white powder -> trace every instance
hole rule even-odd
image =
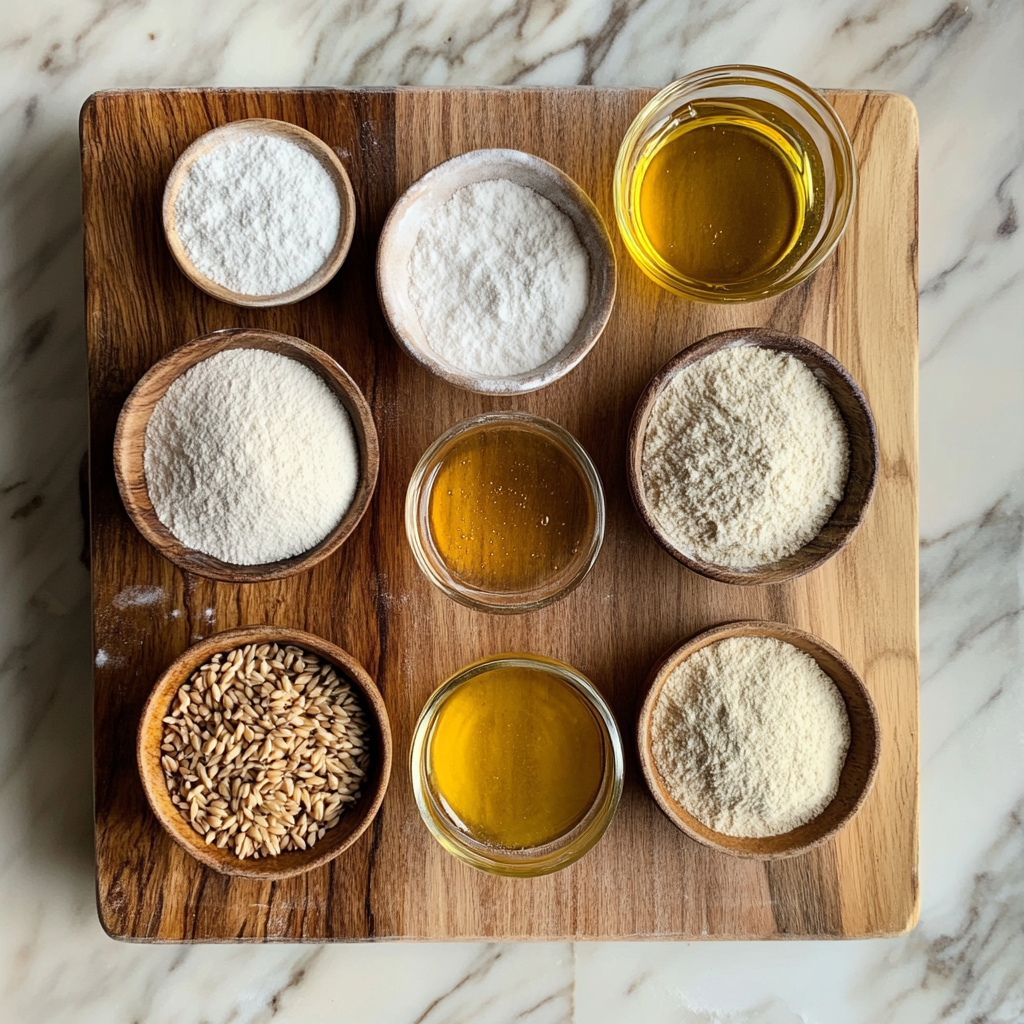
[[[124,589],[118,592],[111,601],[113,607],[123,610],[130,608],[151,606],[167,600],[168,594],[163,588],[156,586],[136,585]]]
[[[819,815],[835,796],[850,741],[850,728],[843,698],[832,681],[810,657],[792,645],[772,638],[736,637],[715,642],[689,656],[669,676],[655,706],[652,722],[652,753],[658,771],[676,800],[706,826],[731,836],[762,837],[783,834]]]
[[[818,535],[844,494],[849,464],[849,445],[844,422],[831,396],[802,361],[788,354],[750,345],[721,350],[679,372],[658,398],[647,428],[642,459],[643,485],[658,523],[678,548],[712,563],[740,568],[761,566],[794,553]]]
[[[175,380],[155,407],[146,429],[144,459],[147,488],[158,518],[183,544],[229,563],[244,565],[261,564],[297,555],[315,546],[336,526],[350,506],[358,481],[358,449],[350,417],[338,398],[314,372],[287,356],[257,349],[236,349],[220,352],[199,363]]]
[[[483,376],[508,377],[536,369],[563,350],[575,334],[588,302],[590,272],[588,255],[569,217],[537,192],[502,178],[461,187],[423,223],[409,259],[410,295],[428,343],[435,353],[458,370]]]
[[[194,161],[181,184],[174,207],[178,235],[192,263],[201,274],[218,284],[241,294],[257,296],[282,294],[304,283],[324,264],[334,247],[341,225],[341,206],[336,187],[327,171],[311,154],[294,143],[275,136],[251,136],[220,144]]]

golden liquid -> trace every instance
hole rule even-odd
[[[598,795],[604,774],[604,736],[594,713],[572,685],[544,668],[502,667],[480,673],[454,689],[440,707],[428,740],[427,780],[435,795],[466,833],[482,843],[506,849],[526,849],[544,845],[568,833],[582,820]]]
[[[687,281],[703,287],[764,287],[777,277],[809,247],[821,223],[824,201],[820,155],[794,123],[778,124],[783,115],[775,108],[753,104],[743,109],[707,103],[690,105],[671,119],[665,129],[647,144],[636,166],[630,199],[632,217],[639,227],[638,241],[655,263],[666,265]]]
[[[465,585],[494,593],[522,593],[536,588],[553,577],[561,576],[582,551],[586,552],[595,524],[596,511],[586,479],[569,453],[554,439],[527,424],[483,424],[458,436],[443,453],[430,487],[428,519],[432,545],[450,573]]]

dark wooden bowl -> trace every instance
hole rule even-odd
[[[832,839],[859,811],[873,784],[880,756],[880,726],[873,699],[861,679],[844,658],[823,640],[786,624],[761,621],[740,621],[714,627],[698,634],[663,657],[648,676],[648,691],[638,718],[637,737],[639,757],[645,780],[657,803],[672,822],[690,838],[719,851],[743,858],[778,859],[799,855]],[[716,641],[739,636],[768,637],[786,641],[810,656],[833,681],[842,696],[849,718],[851,738],[836,797],[816,818],[785,834],[762,838],[744,838],[725,835],[701,823],[673,798],[655,766],[652,753],[651,727],[654,707],[671,672],[691,654]]]
[[[201,863],[224,874],[269,880],[286,878],[326,864],[355,843],[378,813],[388,785],[392,760],[391,732],[388,714],[381,695],[364,668],[351,655],[320,637],[297,630],[259,624],[218,633],[186,649],[157,680],[144,708],[137,733],[137,759],[142,784],[153,813],[174,840]],[[371,766],[362,795],[313,848],[257,859],[239,859],[231,851],[206,844],[203,837],[191,827],[171,801],[161,763],[164,718],[170,710],[177,691],[199,667],[216,654],[249,644],[275,643],[298,646],[332,664],[357,689],[368,715],[372,755]]]
[[[628,433],[627,477],[634,505],[648,529],[670,554],[690,569],[716,581],[732,584],[761,585],[783,582],[812,571],[844,548],[864,519],[876,486],[879,455],[874,419],[864,394],[844,367],[831,354],[806,339],[765,328],[750,328],[713,334],[678,353],[655,374],[637,403]],[[845,423],[850,447],[850,465],[844,494],[832,515],[814,539],[788,557],[753,568],[738,568],[707,562],[691,552],[677,548],[657,522],[644,491],[642,476],[643,447],[649,420],[658,398],[677,372],[722,349],[751,345],[791,354],[807,365],[832,397]]]
[[[183,570],[210,578],[234,583],[259,582],[282,578],[307,570],[336,551],[350,535],[366,511],[376,485],[379,465],[378,438],[369,406],[353,379],[324,351],[303,340],[261,329],[228,329],[188,342],[159,361],[139,380],[123,406],[116,427],[113,450],[115,477],[125,508],[137,528],[154,547]],[[144,471],[145,433],[152,411],[174,380],[191,367],[222,350],[245,348],[266,350],[293,358],[318,374],[335,393],[350,416],[359,451],[359,481],[349,509],[333,530],[317,545],[295,557],[257,565],[244,566],[227,563],[183,545],[157,517],[148,493]]]
[[[260,308],[290,304],[305,298],[324,287],[335,275],[346,258],[353,237],[356,214],[355,196],[350,180],[337,155],[324,141],[297,125],[273,119],[254,118],[232,122],[201,135],[179,157],[169,175],[163,196],[162,215],[165,236],[172,255],[181,270],[198,288],[217,299],[239,306]],[[336,188],[341,206],[339,233],[331,252],[318,270],[305,282],[281,294],[256,296],[236,292],[216,283],[199,272],[191,261],[178,234],[175,216],[175,204],[182,182],[195,160],[221,144],[245,137],[268,135],[279,137],[295,144],[313,156],[329,174]]]

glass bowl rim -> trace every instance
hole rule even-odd
[[[582,583],[592,569],[603,545],[606,523],[606,505],[601,478],[588,453],[569,431],[553,421],[527,412],[498,410],[472,416],[458,422],[446,430],[431,443],[417,462],[407,487],[404,514],[406,536],[418,566],[431,583],[452,600],[479,611],[502,614],[514,614],[537,610],[560,600]],[[429,493],[428,474],[439,453],[457,437],[474,429],[489,424],[529,425],[540,430],[562,446],[579,469],[594,503],[594,521],[586,553],[576,559],[577,569],[566,575],[556,589],[541,591],[536,587],[519,595],[509,594],[510,600],[494,601],[495,594],[457,584],[453,577],[440,575],[426,554],[419,528],[421,503]]]
[[[676,105],[693,89],[715,84],[741,85],[748,81],[752,87],[778,93],[781,87],[815,115],[829,138],[836,161],[843,169],[844,188],[837,192],[835,203],[838,216],[834,214],[829,229],[801,265],[792,274],[756,291],[726,293],[710,288],[700,288],[678,275],[670,275],[648,260],[642,260],[627,246],[630,256],[642,271],[662,287],[686,298],[722,304],[756,301],[777,295],[803,282],[832,255],[849,226],[857,196],[857,167],[850,138],[838,113],[819,91],[785,72],[759,65],[724,64],[698,70],[673,81],[658,91],[637,114],[624,135],[617,154],[613,176],[613,202],[616,223],[624,239],[636,240],[624,197],[633,173],[633,160],[642,136],[670,103]]]
[[[534,877],[554,872],[570,865],[583,856],[600,841],[616,813],[624,785],[624,747],[621,733],[611,707],[597,688],[583,673],[564,662],[540,654],[507,652],[483,657],[457,670],[435,689],[425,703],[414,726],[409,758],[413,792],[418,812],[431,835],[448,853],[480,870],[509,877]],[[458,687],[487,671],[507,667],[522,667],[547,670],[575,689],[595,716],[609,754],[599,790],[583,819],[566,834],[545,845],[517,850],[501,850],[468,840],[460,831],[443,827],[432,813],[423,771],[429,747],[428,737],[440,707]]]

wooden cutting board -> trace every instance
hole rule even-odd
[[[840,937],[892,935],[913,926],[918,908],[917,125],[912,103],[896,94],[828,92],[852,136],[861,182],[853,220],[838,251],[810,281],[770,302],[724,307],[689,302],[655,287],[633,264],[615,233],[610,184],[618,143],[651,90],[573,88],[489,90],[196,90],[99,93],[86,103],[81,120],[91,438],[91,535],[95,662],[95,804],[99,915],[114,937],[158,941],[431,938],[543,939]],[[299,336],[324,348],[353,375],[372,405],[381,441],[381,481],[370,512],[340,552],[306,574],[274,583],[234,586],[182,574],[141,539],[122,508],[112,474],[111,443],[118,410],[134,383],[157,359],[193,337],[230,326],[258,326]],[[189,644],[218,630],[262,622],[300,627],[342,645],[365,665],[385,696],[393,724],[397,766],[380,816],[358,843],[328,867],[276,884],[228,879],[200,866],[163,834],[144,799],[134,759],[135,731],[143,702],[160,671]],[[880,484],[864,525],[843,553],[802,580],[764,588],[718,585],[683,569],[645,532],[629,501],[625,476],[626,425],[645,382],[672,354],[711,332],[760,324],[803,335],[833,352],[863,386],[876,416],[881,448]],[[376,296],[373,260],[382,223],[395,198],[425,170],[460,152],[495,145],[534,152],[564,169],[591,195],[614,232],[619,268],[618,297],[607,331],[578,370],[543,391],[511,401],[482,397],[446,386],[403,355],[385,327]],[[719,855],[688,840],[660,813],[643,784],[632,738],[646,672],[665,649],[711,624],[742,618],[774,618],[813,632],[841,650],[861,674],[879,706],[884,744],[877,782],[860,815],[833,842],[800,858],[767,864]],[[450,857],[431,839],[415,811],[406,759],[413,724],[429,693],[454,670],[482,656],[511,649],[538,652],[567,661],[587,674],[610,700],[627,742],[626,786],[620,809],[602,842],[576,865],[543,879],[510,880],[479,873]],[[567,599],[537,613],[503,617],[471,612],[440,595],[418,571],[403,532],[404,490],[418,456],[439,433],[465,416],[499,408],[523,409],[554,419],[578,436],[602,474],[608,501],[607,539],[592,575]],[[336,148],[356,187],[358,220],[352,251],[335,280],[319,294],[292,307],[252,311],[223,304],[196,290],[177,269],[162,238],[159,200],[175,157],[203,131],[244,117],[273,117],[300,124]]]

